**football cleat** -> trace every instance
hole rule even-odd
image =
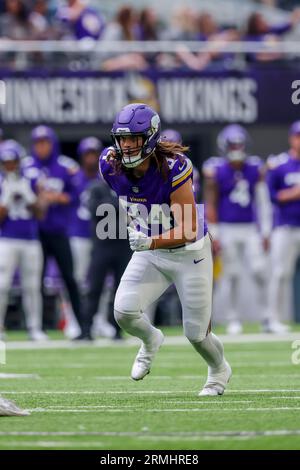
[[[201,392],[199,392],[198,396],[214,396],[223,395],[226,387],[232,375],[232,371],[230,365],[225,359],[222,366],[218,372],[213,372],[209,366],[209,369],[207,381],[203,388]]]
[[[266,320],[262,325],[262,332],[267,333],[279,334],[283,334],[289,332],[290,330],[289,326],[282,323],[276,320]]]
[[[232,321],[227,325],[226,329],[226,333],[229,335],[237,335],[242,333],[243,329],[242,324],[238,321]]]
[[[147,346],[143,343],[135,359],[131,372],[131,378],[136,381],[141,380],[148,374],[149,374],[152,362],[157,352],[161,346],[164,340],[164,336],[162,332],[158,328],[156,333],[151,345],[146,347]]]
[[[93,341],[93,338],[89,332],[83,332],[79,334],[79,335],[72,339],[72,341]]]
[[[28,411],[20,409],[14,402],[0,397],[0,416],[27,416],[31,414]]]
[[[30,330],[29,333],[29,339],[33,341],[46,341],[49,339],[47,335],[41,330]]]

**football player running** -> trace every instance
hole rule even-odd
[[[124,203],[126,197],[126,207],[131,223],[128,228],[130,245],[134,253],[123,275],[115,297],[115,319],[126,332],[141,339],[142,343],[131,370],[132,379],[141,381],[150,371],[152,362],[164,339],[163,333],[152,325],[144,312],[173,282],[180,297],[182,306],[184,333],[195,349],[208,364],[208,377],[200,396],[222,395],[231,376],[231,368],[224,356],[223,347],[220,341],[211,331],[212,285],[212,257],[210,240],[200,207],[196,207],[192,186],[192,163],[183,153],[187,148],[175,143],[161,142],[160,119],[157,113],[146,104],[136,103],[127,105],[117,114],[112,130],[113,146],[105,149],[100,158],[100,170],[103,177]]]
[[[269,290],[269,301],[270,315],[272,315],[279,321],[282,319],[283,315],[288,309],[288,301],[287,294],[292,282],[293,277],[297,260],[300,254],[300,121],[296,121],[291,126],[289,132],[289,150],[278,155],[269,157],[267,162],[268,166],[267,181],[274,209],[274,229],[271,241],[271,264]],[[288,329],[287,325],[283,325],[286,331]]]
[[[222,303],[228,324],[227,325],[227,334],[238,334],[242,332],[242,325],[238,310],[238,295],[240,291],[240,282],[245,267],[244,256],[255,284],[258,308],[262,313],[263,327],[264,331],[275,332],[281,331],[281,325],[268,318],[267,307],[266,265],[267,261],[266,253],[271,229],[271,208],[267,189],[263,176],[263,168],[262,161],[256,156],[247,155],[246,149],[249,139],[247,131],[236,123],[225,127],[218,136],[217,142],[219,151],[221,156],[208,159],[203,166],[203,172],[205,179],[205,200],[210,231],[214,239],[214,251],[221,254],[223,273],[222,279],[224,290],[224,298]]]
[[[42,268],[42,251],[38,237],[38,222],[36,216],[40,214],[36,193],[37,189],[37,179],[38,173],[36,169],[21,169],[21,162],[22,148],[15,140],[6,140],[0,147],[1,176],[0,181],[0,273],[0,339],[4,339],[4,323],[8,300],[9,291],[11,287],[16,269],[20,269],[23,303],[29,335],[32,340],[43,340],[48,338],[42,330],[42,300],[40,290],[40,279]]]

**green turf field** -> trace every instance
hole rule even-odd
[[[232,366],[234,374],[227,392],[223,397],[197,397],[197,393],[205,381],[206,369],[200,358],[189,345],[166,345],[161,349],[149,376],[137,384],[128,377],[138,347],[118,344],[106,347],[83,346],[63,349],[19,350],[7,350],[7,365],[0,367],[0,373],[33,374],[31,378],[0,378],[0,393],[7,398],[14,399],[20,406],[32,410],[31,416],[22,418],[0,418],[0,449],[237,449],[300,449],[300,365],[292,365],[292,341],[282,342],[254,342],[226,344],[226,355]]]

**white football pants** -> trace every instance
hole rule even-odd
[[[83,292],[85,284],[86,283],[91,259],[92,243],[91,239],[80,237],[71,237],[70,240],[74,266],[74,275],[80,289]]]
[[[23,306],[26,318],[26,322],[28,330],[40,330],[42,327],[42,313],[41,278],[43,258],[40,242],[36,240],[21,240],[5,238],[0,238],[0,329],[3,329],[8,300],[9,292],[12,284],[14,273],[19,267],[21,280]]]
[[[269,317],[279,321],[287,317],[290,321],[291,317],[289,306],[291,305],[291,288],[297,260],[300,255],[300,227],[285,226],[281,226],[274,229],[271,240],[271,263],[268,298],[269,312]]]
[[[222,278],[220,279],[223,295],[222,302],[224,318],[228,321],[239,321],[238,300],[241,288],[241,279],[245,270],[248,270],[254,282],[255,292],[255,299],[253,303],[262,315],[262,319],[266,315],[267,307],[267,256],[263,249],[261,238],[254,224],[243,223],[239,224],[234,224],[220,223],[219,234],[219,238],[221,245],[222,269]]]
[[[174,283],[182,305],[183,325],[185,334],[191,343],[202,341],[206,336],[210,328],[212,304],[212,285],[213,281],[211,243],[207,234],[201,242],[202,247],[194,251],[189,251],[183,248],[136,252],[135,251],[123,275],[115,297],[115,310],[118,314],[118,321],[123,314],[124,317],[131,316],[145,318],[144,311],[154,303],[170,285]],[[146,343],[147,337],[147,332],[145,338],[140,337]],[[149,322],[148,317],[145,321]]]

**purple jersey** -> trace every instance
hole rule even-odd
[[[97,178],[92,178],[87,176],[85,172],[81,169],[74,178],[74,182],[77,188],[78,198],[75,202],[71,207],[71,212],[69,228],[69,236],[73,237],[90,238],[91,236],[91,215],[88,208],[89,190],[90,184]]]
[[[138,228],[149,236],[157,235],[166,232],[174,227],[174,219],[170,210],[171,194],[186,182],[193,174],[193,166],[191,161],[186,157],[182,155],[167,159],[168,167],[168,171],[165,178],[158,170],[155,162],[151,162],[150,166],[145,175],[140,178],[136,178],[131,174],[124,172],[120,174],[115,174],[111,164],[109,162],[107,156],[108,149],[104,149],[100,157],[99,165],[102,176],[122,201],[126,198],[126,206],[127,212]],[[198,238],[201,238],[206,232],[206,227],[201,212],[198,208],[198,219],[199,223]],[[146,208],[147,212],[141,210],[140,205]]]
[[[232,223],[250,223],[255,221],[255,208],[254,199],[255,187],[258,182],[260,177],[262,164],[260,159],[255,156],[251,156],[244,161],[241,170],[235,170],[228,159],[220,157],[212,157],[206,161],[203,167],[203,172],[206,177],[213,178],[217,185],[218,191],[218,205],[217,209],[219,222]]]
[[[86,7],[76,19],[75,21],[72,21],[72,16],[69,11],[68,7],[63,7],[58,13],[58,18],[66,24],[73,33],[76,39],[80,40],[84,38],[91,38],[95,40],[99,39],[104,29],[104,21],[102,17],[94,8]]]
[[[8,212],[7,216],[0,225],[0,237],[5,238],[27,240],[34,240],[38,239],[38,222],[32,212],[28,207],[30,204],[28,201],[28,194],[32,204],[35,197],[36,191],[36,185],[38,173],[37,169],[24,169],[14,184],[16,188],[13,192],[13,196],[7,206]],[[6,177],[5,175],[0,175],[0,199],[4,192],[4,189]]]
[[[75,203],[78,197],[75,178],[79,168],[78,164],[70,158],[63,155],[56,156],[54,153],[52,156],[44,161],[37,158],[29,157],[26,160],[26,164],[30,168],[37,168],[40,174],[38,182],[38,186],[42,189],[50,191],[67,193],[70,197],[71,203],[66,205],[58,204],[50,205],[46,213],[44,218],[40,221],[39,226],[41,230],[48,233],[59,234],[63,235],[68,233],[68,227],[70,219],[71,205]]]
[[[268,162],[267,182],[269,189],[270,195],[274,208],[274,226],[287,225],[300,227],[300,200],[292,201],[284,203],[279,203],[277,197],[277,193],[281,190],[300,185],[300,160],[292,157],[287,152],[278,155],[269,157]]]

